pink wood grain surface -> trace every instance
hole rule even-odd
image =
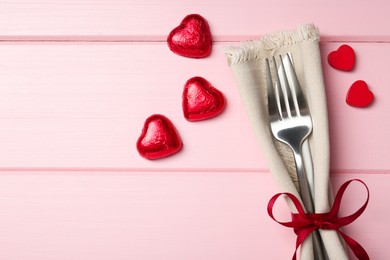
[[[0,69],[1,73],[0,84],[0,119],[1,127],[0,166],[7,169],[22,168],[71,168],[156,169],[165,170],[186,168],[216,170],[243,169],[251,171],[268,169],[254,139],[228,66],[221,50],[222,46],[230,43],[214,43],[214,53],[210,58],[198,60],[188,59],[172,54],[164,43],[130,44],[119,43],[111,44],[98,43],[92,44],[62,44],[48,43],[20,44],[2,43],[0,47]],[[390,151],[390,143],[370,136],[375,132],[378,137],[390,133],[390,124],[382,119],[390,109],[390,88],[386,87],[386,74],[378,73],[378,66],[371,60],[390,59],[390,46],[382,43],[352,43],[358,57],[356,69],[351,73],[340,72],[333,69],[326,63],[326,55],[338,47],[338,43],[324,43],[322,47],[330,116],[332,147],[332,170],[362,170],[386,172],[390,166],[386,151]],[[170,158],[156,162],[147,161],[139,156],[134,146],[143,126],[144,120],[153,113],[161,113],[171,118],[183,138],[184,152]],[[221,116],[212,120],[196,123],[187,122],[183,116],[181,105],[181,96],[184,84],[191,76],[203,76],[224,92],[228,101],[227,109]],[[357,109],[346,106],[345,97],[349,86],[357,79],[364,79],[376,95],[375,104],[367,109]]]
[[[180,260],[187,259],[222,260],[291,259],[295,241],[293,232],[273,222],[266,214],[266,205],[270,197],[278,192],[255,140],[222,49],[226,45],[238,45],[240,40],[253,39],[272,31],[290,29],[301,23],[312,22],[319,26],[322,36],[321,45],[329,113],[332,179],[335,189],[348,179],[359,178],[367,183],[371,192],[371,200],[367,209],[357,221],[346,227],[345,231],[365,247],[372,259],[390,259],[389,226],[390,211],[386,204],[390,197],[390,142],[384,139],[390,131],[390,82],[387,70],[390,58],[387,1],[270,1],[236,0],[229,3],[213,0],[209,1],[53,0],[0,1],[0,260],[84,260],[93,259]],[[159,161],[148,161],[138,155],[135,144],[146,118],[153,113],[162,113],[174,122],[184,142],[184,148],[179,154]],[[169,51],[165,41],[167,34],[189,13],[200,13],[209,21],[214,39],[212,56],[204,59],[189,59],[178,56]],[[203,76],[224,93],[228,103],[225,112],[213,120],[191,123],[184,119],[181,108],[181,95],[185,81],[194,76]],[[345,104],[345,96],[349,86],[358,79],[366,81],[375,95],[375,103],[367,109],[351,108]],[[347,73],[334,70],[326,62],[327,54],[344,43],[351,44],[357,55],[356,69]],[[343,213],[350,213],[364,201],[364,190],[354,185],[343,202]],[[288,218],[289,214],[280,202],[279,216]]]
[[[105,172],[69,172],[37,173],[25,172],[3,172],[0,185],[0,246],[0,259],[36,259],[45,260],[58,259],[115,260],[134,259],[154,260],[159,259],[186,259],[190,260],[207,259],[245,260],[268,259],[290,259],[294,250],[295,237],[293,231],[278,225],[269,218],[265,210],[270,197],[278,191],[268,173],[228,172],[213,173],[203,172],[178,172],[161,174],[160,172],[125,172],[121,173]],[[390,238],[385,225],[390,215],[389,208],[378,202],[390,198],[382,193],[388,189],[388,175],[367,175],[343,174],[332,176],[336,187],[348,179],[361,177],[371,189],[371,202],[365,213],[357,220],[343,230],[365,246],[372,259],[387,259],[389,251],[384,242]],[[341,214],[347,214],[360,207],[365,198],[364,188],[355,184],[345,198]],[[276,215],[287,220],[289,214],[280,202],[280,209],[276,210]]]
[[[233,0],[225,2],[219,0],[197,1],[165,0],[25,0],[9,0],[0,2],[0,30],[2,34],[2,39],[57,39],[66,40],[75,39],[79,40],[88,39],[97,41],[106,40],[165,40],[168,32],[186,15],[190,13],[199,13],[208,18],[215,40],[227,40],[250,39],[271,31],[282,30],[303,23],[314,22],[320,27],[324,37],[330,40],[351,40],[358,41],[365,40],[386,41],[390,40],[388,32],[388,0],[374,0],[370,1],[356,0],[339,1],[335,0],[281,0],[277,1],[263,0]]]

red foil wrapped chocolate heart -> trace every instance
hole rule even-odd
[[[348,45],[341,45],[336,51],[332,51],[328,56],[328,62],[333,68],[344,71],[349,71],[353,69],[355,64],[355,53],[353,49]]]
[[[162,115],[156,114],[146,119],[142,132],[137,142],[137,149],[140,155],[145,158],[152,160],[161,158],[169,156],[174,154],[180,151],[182,147],[182,142],[180,137],[175,127],[171,121],[166,117]]]
[[[168,36],[167,41],[169,47],[171,51],[179,55],[191,58],[203,58],[209,56],[211,52],[212,42],[210,30],[208,23],[203,17],[198,14],[190,14],[183,19],[179,26],[173,29]]]
[[[374,94],[369,89],[366,82],[362,80],[358,80],[352,84],[347,93],[346,102],[348,105],[356,107],[365,107],[369,106],[372,102],[374,98]]]
[[[221,91],[213,87],[210,82],[205,79],[201,77],[193,77],[187,81],[184,87],[182,98],[182,105],[183,111],[185,118],[189,121],[198,121],[208,119],[214,117],[218,115],[225,109],[226,103],[224,96]]]

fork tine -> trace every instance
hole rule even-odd
[[[290,118],[293,115],[297,114],[297,108],[296,108],[291,88],[287,74],[287,70],[286,69],[281,55],[279,55],[279,56],[281,63],[278,70],[278,75],[279,75],[283,91],[284,99],[286,106],[287,114]],[[291,72],[292,64],[290,68],[289,66],[288,72]],[[288,55],[285,56],[288,57]]]
[[[286,103],[284,98],[284,94],[282,88],[281,82],[278,74],[277,65],[274,55],[273,57],[273,61],[276,78],[275,76],[275,100],[276,100],[279,112],[280,118],[286,118],[287,116],[287,110]]]
[[[268,103],[269,115],[272,117],[274,117],[278,115],[279,114],[279,110],[277,105],[277,101],[275,95],[275,93],[272,81],[272,77],[269,64],[269,60],[267,59],[265,60],[266,72],[266,77],[267,93]]]
[[[298,80],[289,55],[286,55],[283,60],[283,62],[288,80],[289,80],[292,93],[294,97],[294,102],[297,114],[298,115],[304,114],[308,112],[307,109],[307,105],[300,85]]]

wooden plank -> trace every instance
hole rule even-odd
[[[222,46],[231,43],[219,43],[214,45],[215,50],[210,58],[200,60],[188,59],[172,54],[164,43],[96,44],[4,44],[0,44],[0,100],[0,165],[1,169],[48,169],[52,168],[77,169],[153,169],[165,171],[187,169],[196,171],[204,169],[215,171],[225,170],[264,171],[267,167],[255,140],[229,67],[221,50]],[[386,136],[390,131],[390,124],[384,120],[390,110],[389,90],[386,86],[386,71],[385,60],[389,59],[390,47],[381,43],[365,44],[357,43],[353,44],[358,56],[357,67],[353,72],[345,73],[334,70],[326,62],[326,54],[339,46],[334,43],[323,43],[322,47],[329,105],[332,149],[332,170],[355,170],[388,172],[390,162],[386,155],[390,148],[390,143],[377,138],[370,138],[374,132],[377,136]],[[151,162],[139,157],[135,145],[146,118],[155,113],[165,114],[174,122],[184,142],[184,149],[179,154],[157,162]],[[181,96],[184,83],[192,76],[204,76],[226,95],[228,105],[225,112],[218,117],[204,122],[190,123],[183,118],[181,106]],[[365,79],[377,97],[372,107],[365,109],[351,108],[345,104],[345,95],[350,84],[356,79]]]
[[[1,167],[21,167],[120,168],[150,168],[163,169],[198,168],[239,168],[247,162],[248,158],[252,158],[252,165],[245,165],[250,168],[262,161],[257,146],[250,137],[248,124],[238,101],[237,91],[230,76],[230,70],[222,53],[216,51],[210,59],[196,60],[188,59],[172,54],[165,44],[118,44],[76,45],[72,44],[58,45],[51,44],[37,45],[4,45],[0,46],[2,59],[0,67],[1,75],[1,143]],[[170,118],[178,128],[184,142],[184,151],[168,160],[162,160],[158,163],[145,160],[138,155],[135,145],[146,118],[155,113],[163,114]],[[181,106],[181,98],[183,87],[186,81],[193,76],[204,76],[224,93],[229,101],[226,111],[219,117],[206,122],[190,123],[184,119]],[[247,156],[238,158],[229,162],[226,158],[234,158],[240,151]],[[226,136],[234,149],[226,149]],[[232,118],[237,125],[232,125]],[[222,165],[220,158],[225,158]],[[243,142],[249,143],[242,147]],[[217,50],[222,45],[216,45]]]
[[[266,207],[269,199],[278,191],[270,175],[258,172],[249,173],[245,172],[199,172],[195,173],[183,172],[168,173],[154,172],[85,172],[81,174],[77,172],[1,172],[0,177],[0,259],[39,259],[43,260],[56,259],[137,259],[141,260],[170,259],[220,259],[233,260],[242,259],[253,260],[261,258],[274,259],[290,259],[293,253],[295,236],[293,231],[274,223],[266,214]],[[335,188],[348,179],[359,177],[367,183],[371,192],[371,200],[366,210],[360,218],[343,230],[363,245],[372,259],[382,259],[390,255],[390,250],[386,243],[390,237],[386,227],[390,214],[389,208],[383,206],[383,202],[390,200],[390,175],[366,174],[357,175],[344,174],[332,176]],[[348,214],[360,207],[365,198],[364,188],[356,184],[348,190],[343,201],[341,214]],[[281,199],[275,211],[278,217],[288,221],[290,216]],[[283,250],[275,249],[283,243]]]
[[[48,40],[52,39],[63,40],[102,40],[115,41],[122,40],[126,41],[141,40],[165,40],[168,33],[189,13],[200,13],[208,20],[212,29],[214,40],[219,41],[248,39],[277,30],[293,29],[298,24],[312,22],[319,26],[326,40],[352,41],[390,41],[388,30],[388,4],[387,0],[363,1],[312,1],[304,0],[290,1],[286,0],[276,1],[233,0],[226,3],[218,0],[185,2],[178,0],[163,1],[119,0],[87,0],[83,1],[69,0],[15,0],[13,1],[1,1],[0,6],[0,35],[2,40]]]

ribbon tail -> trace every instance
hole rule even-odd
[[[361,245],[356,241],[349,236],[344,233],[340,230],[338,230],[338,233],[343,237],[345,241],[351,249],[355,256],[360,260],[368,260],[370,259],[367,253]]]
[[[296,260],[296,256],[298,249],[302,244],[307,237],[315,230],[316,230],[316,227],[313,226],[313,227],[306,229],[302,229],[296,232],[297,236],[296,242],[296,246],[294,254],[292,258],[292,260]]]

